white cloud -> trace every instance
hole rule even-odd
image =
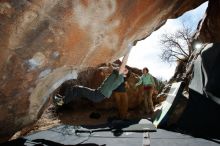
[[[128,65],[134,67],[141,69],[144,67],[148,67],[151,74],[156,77],[161,77],[165,80],[169,80],[173,75],[175,70],[176,64],[177,63],[170,64],[160,61],[162,60],[158,57],[161,53],[160,45],[159,42],[161,34],[168,32],[171,33],[175,31],[182,26],[181,22],[186,20],[187,25],[190,25],[195,29],[199,21],[202,17],[207,7],[207,2],[206,2],[199,7],[186,13],[177,19],[173,19],[167,20],[166,24],[152,34],[144,40],[140,41],[133,47],[128,61]]]

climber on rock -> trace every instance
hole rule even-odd
[[[73,86],[62,86],[59,93],[52,97],[54,102],[57,106],[61,106],[69,103],[77,98],[86,98],[94,102],[99,102],[105,99],[105,98],[109,98],[112,94],[113,90],[114,90],[120,85],[124,82],[124,77],[126,77],[129,72],[128,67],[127,69],[126,65],[129,55],[130,51],[132,47],[129,47],[127,51],[122,60],[122,62],[118,70],[113,70],[113,71],[102,83],[97,89],[91,89],[87,87],[77,85]]]

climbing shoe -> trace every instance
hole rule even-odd
[[[62,106],[64,103],[64,97],[60,96],[62,95],[56,94],[57,95],[53,96],[53,101],[56,106]]]

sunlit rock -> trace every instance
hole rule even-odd
[[[179,16],[186,11],[195,8],[201,4],[206,0],[161,0],[157,1],[153,0],[132,1],[110,0],[103,1],[59,0],[4,0],[0,2],[0,59],[1,57],[0,66],[0,111],[1,115],[0,120],[0,138],[10,137],[14,133],[27,125],[34,123],[40,116],[48,100],[50,94],[65,81],[71,79],[76,79],[79,71],[80,72],[87,67],[93,67],[101,63],[111,62],[123,56],[128,46],[148,36],[155,30],[165,23],[168,18],[174,18]]]

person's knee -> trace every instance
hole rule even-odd
[[[99,102],[100,102],[107,98],[108,97],[105,97],[102,93],[97,90],[95,90],[91,96],[90,100],[91,100],[96,103]]]

